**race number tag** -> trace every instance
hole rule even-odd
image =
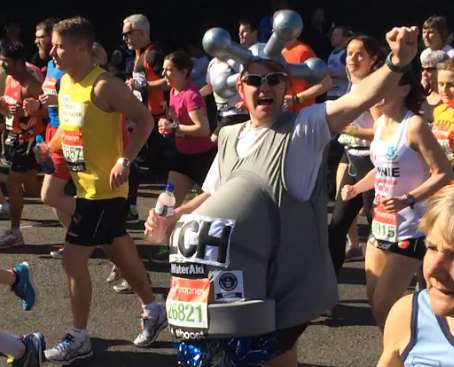
[[[398,242],[397,230],[398,224],[397,217],[396,213],[392,213],[386,212],[381,203],[374,208],[374,214],[372,224],[372,233],[377,240],[381,240],[389,242]]]
[[[8,115],[6,116],[5,117],[5,124],[6,130],[10,130],[9,131],[13,130],[14,116],[12,115]]]
[[[453,151],[454,131],[450,127],[450,125],[446,126],[441,125],[437,124],[434,124],[432,130],[432,131],[443,150],[450,160],[453,158]]]
[[[193,214],[183,215],[177,223],[175,228],[170,238],[170,263],[188,263],[208,265],[224,268],[229,266],[230,237],[236,222],[232,219],[214,218]]]
[[[62,146],[63,154],[68,165],[69,170],[74,172],[85,171],[86,168],[84,159],[84,155],[82,133],[79,131],[72,131],[64,130],[62,142]]]
[[[177,337],[185,339],[196,339],[190,335],[197,335],[208,329],[208,301],[210,293],[210,283],[209,279],[189,279],[172,277],[171,282],[171,287],[166,302],[166,308],[168,320],[172,333]]]

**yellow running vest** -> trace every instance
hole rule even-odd
[[[62,147],[64,156],[70,169],[73,180],[77,188],[77,197],[92,200],[98,200],[122,197],[127,197],[128,187],[127,182],[116,189],[111,189],[109,182],[111,171],[117,160],[123,154],[123,140],[121,114],[102,111],[91,101],[91,94],[95,81],[106,71],[98,67],[94,67],[83,80],[74,84],[66,74],[62,77],[58,96],[60,125],[63,130]]]
[[[446,104],[441,104],[434,109],[433,116],[432,132],[433,132],[437,140],[450,161],[451,165],[454,165],[454,108]]]

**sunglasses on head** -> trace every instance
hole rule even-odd
[[[252,74],[246,74],[242,79],[243,82],[250,86],[259,87],[266,82],[270,86],[275,86],[287,80],[288,74],[283,72],[272,72],[264,75]]]

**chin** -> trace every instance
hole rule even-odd
[[[433,289],[433,288],[429,290],[429,296],[433,312],[438,316],[450,317],[454,317],[454,295],[448,295]]]

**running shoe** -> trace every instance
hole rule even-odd
[[[9,229],[11,230],[6,230],[0,237],[0,249],[3,249],[11,247],[23,245],[24,244],[24,240],[22,234],[19,229]]]
[[[353,261],[360,261],[364,260],[364,251],[363,247],[360,243],[358,246],[351,246],[347,247],[345,256],[345,260],[346,262]]]
[[[52,258],[61,260],[63,259],[63,255],[64,249],[63,247],[57,250],[50,251],[50,255]]]
[[[113,290],[117,293],[122,294],[130,294],[134,293],[133,289],[127,281],[128,280],[124,279],[118,284],[113,286]]]
[[[106,279],[107,284],[108,283],[112,283],[121,279],[121,275],[116,265],[113,265],[111,271]]]
[[[131,224],[135,224],[140,222],[139,217],[137,209],[138,208],[134,205],[130,205],[126,219],[126,223]]]
[[[165,329],[168,326],[166,310],[163,305],[159,305],[156,308],[156,314],[151,317],[142,317],[141,322],[142,331],[135,339],[133,343],[138,347],[142,348],[146,348],[150,346],[155,342],[159,335],[161,331]]]
[[[16,276],[16,282],[11,286],[12,290],[21,300],[21,306],[24,311],[30,311],[37,302],[37,292],[34,286],[30,268],[29,264],[27,262],[23,262],[15,265],[12,269]]]
[[[81,359],[85,359],[91,357],[93,353],[90,339],[88,335],[81,340],[76,340],[76,337],[70,333],[67,333],[63,339],[52,348],[44,351],[45,358],[49,361],[59,363],[66,365],[70,364],[77,360]]]
[[[13,359],[10,365],[13,367],[40,367],[42,362],[43,362],[44,356],[43,352],[46,347],[45,340],[43,334],[39,332],[35,332],[30,334],[24,335],[21,339],[25,346],[25,353],[21,358],[17,359]]]

